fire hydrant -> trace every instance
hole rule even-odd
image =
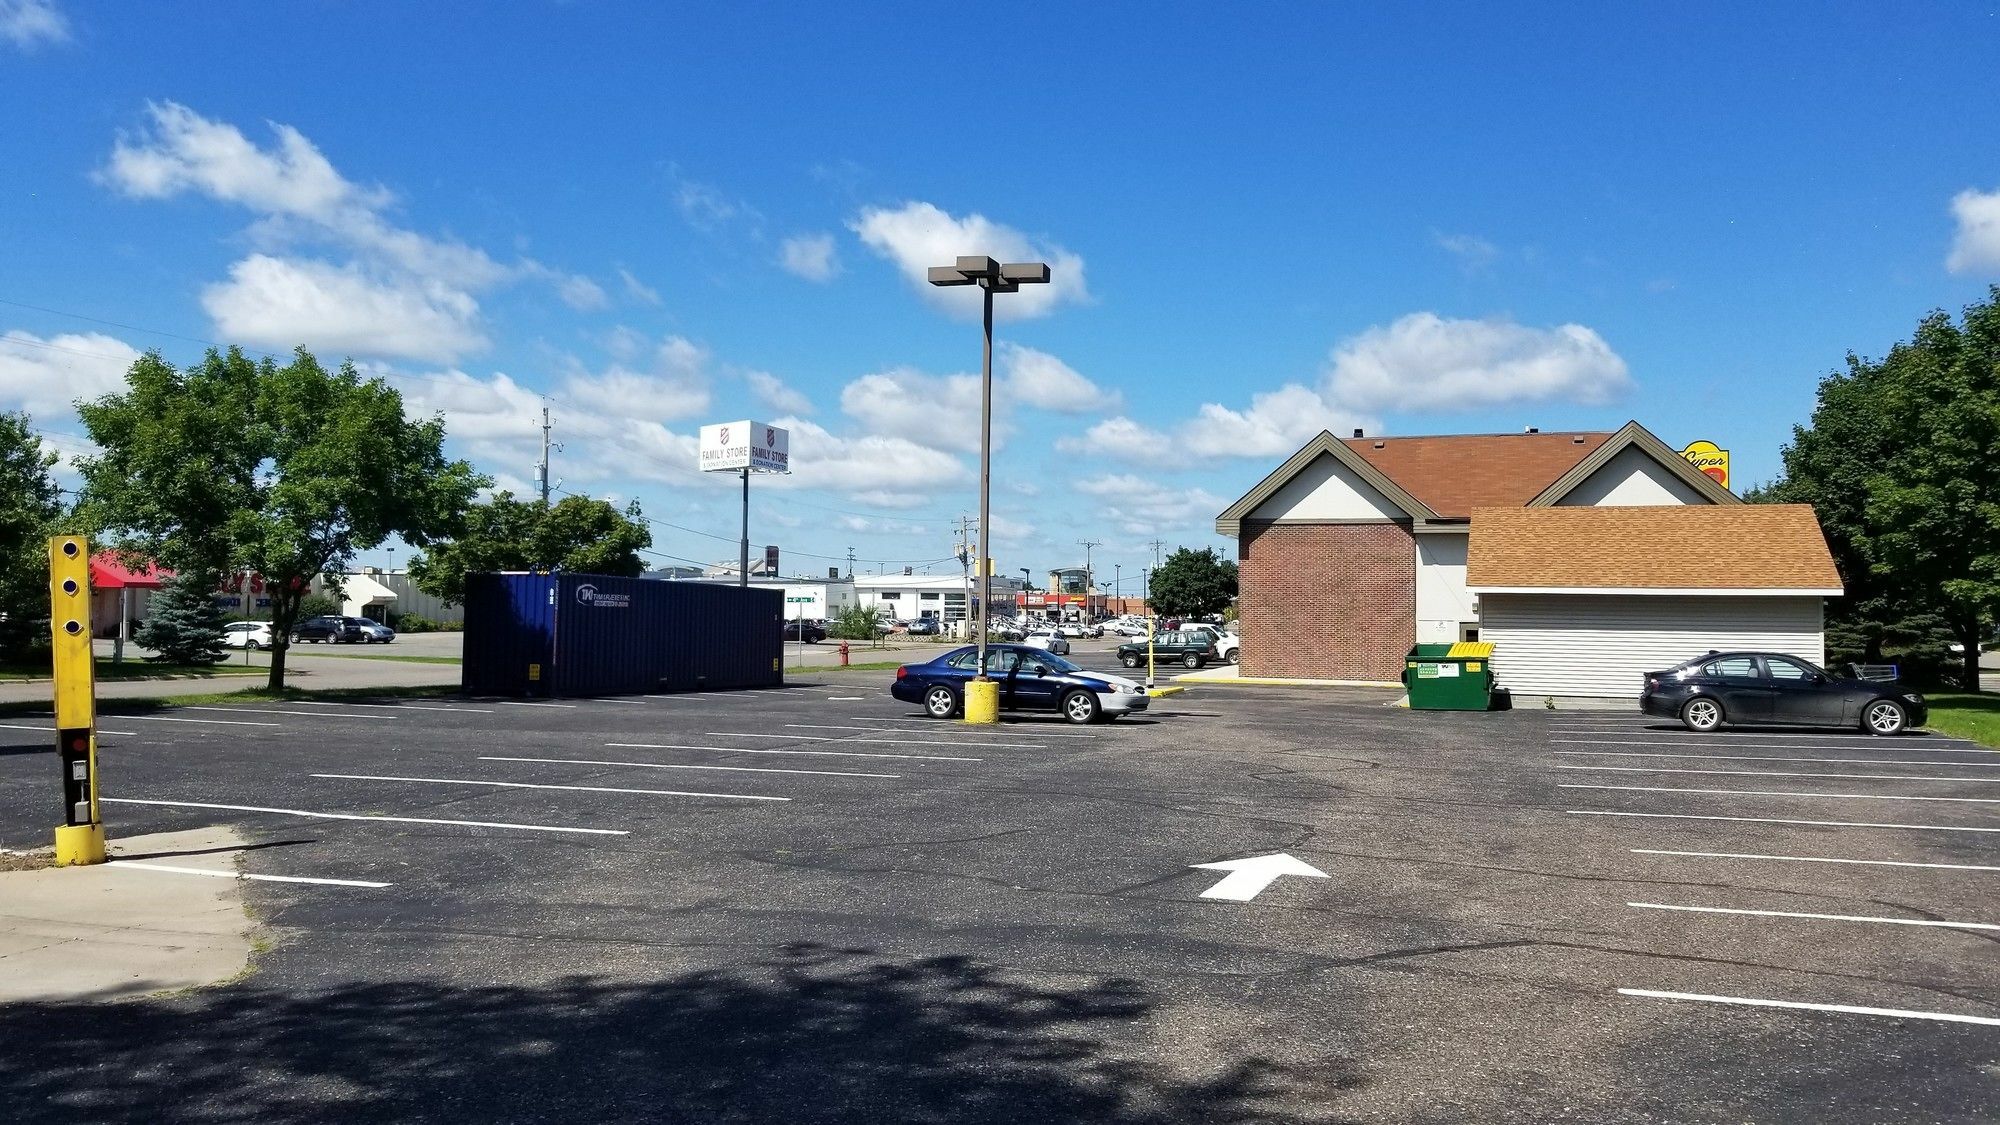
[[[850,661],[849,656],[850,650],[847,641],[843,641],[838,645],[839,662],[841,666],[848,666]]]

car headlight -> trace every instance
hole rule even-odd
[[[1903,696],[1904,700],[1911,703],[1920,704],[1923,702],[1923,698],[1920,694],[1914,693],[1910,693]]]

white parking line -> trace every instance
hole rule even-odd
[[[1746,741],[1681,740],[1667,741],[1638,741],[1626,739],[1572,739],[1557,738],[1550,741],[1554,744],[1581,745],[1608,745],[1634,747],[1692,747],[1698,745],[1734,748],[1791,751],[1861,751],[1890,749],[1880,741],[1872,742],[1860,741],[1842,744],[1807,746],[1792,744],[1759,744]],[[1910,747],[1912,753],[1947,753],[2000,754],[2000,750],[1973,748],[1961,748],[1954,746]]]
[[[2000,1026],[2000,1018],[1925,1011],[1835,1004],[1802,1002],[1652,990],[1619,988],[1617,992],[1625,996],[1802,1010]]]
[[[393,822],[480,827],[601,835],[628,835],[629,831],[591,828],[394,816],[375,814],[336,813],[272,807],[250,806],[185,801],[100,797],[101,803],[194,808],[290,815],[320,819]]]
[[[629,699],[606,697],[592,699],[593,702],[644,706],[648,704],[642,699]]]
[[[1843,740],[1858,744],[1867,744],[1872,742],[1921,743],[1940,742],[1970,744],[1970,740],[1938,735],[1877,736],[1855,732],[1850,728],[1830,728],[1819,731],[1776,731],[1752,729],[1740,729],[1702,734],[1656,726],[1598,725],[1604,729],[1586,730],[1580,728],[1591,724],[1572,724],[1571,726],[1550,728],[1551,733],[1583,733],[1594,734],[1627,733],[1667,740],[1681,741],[1724,742],[1796,739]]]
[[[405,703],[387,704],[378,704],[334,702],[307,700],[292,700],[287,703],[293,706],[304,706],[342,708],[368,708],[397,711],[410,710],[443,711],[462,711],[476,713],[493,713],[491,709],[455,706],[441,706]]]
[[[1875,828],[1988,833],[2000,833],[2000,827],[1979,827],[1867,822],[1841,822],[1799,819],[1746,817],[1714,815],[1649,813],[1606,810],[1565,810],[1566,815],[1574,815],[1654,819],[1679,819],[1746,823]]]
[[[606,743],[606,747],[710,751],[714,752],[812,756],[835,756],[865,758],[938,761],[979,762],[982,758],[910,754],[805,750],[760,749],[733,747],[663,744],[640,744]]]
[[[39,726],[15,724],[0,724],[0,729],[8,729],[47,732],[52,734],[59,729],[52,726]],[[103,735],[135,736],[139,732],[116,731],[98,728],[96,733]]]
[[[390,883],[326,878],[270,875],[200,868],[193,868],[114,859],[106,865],[123,869],[141,870],[242,880],[310,884],[378,889],[389,887]]]
[[[826,698],[830,701],[862,701],[866,697],[848,696],[830,696]]]
[[[313,778],[412,783],[447,784],[519,789],[573,791],[641,795],[663,795],[780,802],[788,802],[792,798],[707,792],[673,791],[550,784],[540,784],[468,779],[450,779],[371,775],[311,774]]]
[[[892,779],[898,779],[902,775],[897,775],[843,771],[804,770],[773,768],[654,763],[625,761],[560,759],[522,757],[482,756],[477,760],[490,761],[621,766],[645,768],[718,771]]]
[[[401,710],[482,713],[494,713],[492,709],[460,706],[438,706],[415,704],[397,704],[394,709]]]
[[[927,728],[919,727],[876,726],[860,726],[829,724],[785,724],[787,729],[830,729],[852,731],[884,733],[921,733]],[[1036,731],[1030,736],[1035,738],[1054,737],[1084,738],[1090,735],[1073,732],[1052,732]],[[1006,736],[1009,732],[1000,729],[992,732],[965,730],[963,734],[970,737],[991,737],[995,735]],[[934,732],[942,729],[933,722],[927,729]]]
[[[126,715],[120,718],[139,721],[156,721],[214,725],[224,725],[280,728],[282,724],[260,721],[224,720],[181,718],[162,716]]]
[[[1749,916],[1842,921],[1986,931],[2000,930],[2000,924],[1829,914],[1632,902],[1626,902],[1627,907],[1642,909]]]
[[[886,724],[896,724],[881,729],[918,731],[947,729],[943,721],[920,717],[845,716],[848,720]],[[1002,732],[1010,733],[1032,727],[1031,736],[1038,738],[1050,737],[1087,738],[1094,736],[1085,733],[1064,731],[1048,731],[1040,729],[1040,725],[1015,721],[996,724]],[[843,727],[835,729],[851,729]]]
[[[1891,795],[1781,791],[1741,791],[1737,790],[1605,785],[1565,783],[1558,788],[1695,794],[1704,795],[1734,795],[1836,799],[1862,799],[1958,803],[1979,803],[2000,804],[2000,798],[1974,798],[1912,795]]]
[[[572,704],[546,703],[541,702],[503,701],[494,701],[501,705],[512,706],[575,709],[578,705]]]
[[[1768,771],[1722,770],[1652,767],[1601,766],[1559,764],[1555,768],[1563,770],[1713,775],[1757,777],[1782,777],[1940,782],[2000,783],[2000,776],[1934,776]]]
[[[231,713],[251,713],[285,715],[308,717],[334,717],[350,719],[383,720],[393,720],[396,716],[386,715],[364,714],[329,715],[324,712],[317,712],[268,708],[260,708],[189,705],[176,708],[177,710],[209,711]]]
[[[1635,854],[1684,857],[1740,859],[1854,865],[1884,866],[1920,868],[2000,872],[2000,866],[1899,861],[1869,860],[1842,858],[1769,855],[1749,853],[1720,853],[1632,848],[1627,850]]]
[[[753,737],[803,741],[834,741],[848,743],[952,746],[975,745],[981,748],[1047,748],[1040,743],[1012,743],[990,742],[968,743],[958,740],[940,740],[819,736],[756,732],[709,731],[700,733],[711,736],[736,737]]]
[[[1806,757],[1773,757],[1762,755],[1690,754],[1643,752],[1584,751],[1552,751],[1552,755],[1567,756],[1670,758],[1674,759],[1828,763],[1875,765],[1888,764],[1918,766],[1938,766],[1952,768],[2000,768],[2000,762],[1974,761],[1928,761],[1900,759],[1861,759]]]

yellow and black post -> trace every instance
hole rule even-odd
[[[64,822],[55,831],[55,861],[58,866],[97,864],[106,860],[106,843],[98,803],[94,727],[94,660],[90,623],[89,555],[87,542],[82,536],[60,536],[50,539],[50,583],[52,610],[54,709],[64,797]]]

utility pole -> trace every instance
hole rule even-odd
[[[1119,600],[1121,613],[1123,612],[1122,587],[1122,564],[1114,564],[1114,578],[1113,597]]]
[[[1162,541],[1157,539],[1151,542],[1154,553],[1154,565],[1153,569],[1157,570],[1160,565],[1160,553],[1163,545]]]
[[[971,518],[962,513],[958,525],[958,534],[955,554],[961,563],[963,574],[963,620],[967,638],[970,639],[972,611],[970,573],[971,557],[970,538]]]
[[[541,428],[542,435],[541,446],[541,457],[538,467],[538,477],[540,500],[544,507],[549,506],[551,489],[550,456],[552,450],[559,452],[564,448],[560,443],[553,443],[550,438],[552,423],[548,406],[545,399],[542,409]]]
[[[847,578],[851,580],[854,576],[854,564],[856,560],[856,550],[853,546],[849,546],[846,551],[847,571]]]
[[[1091,565],[1091,552],[1096,546],[1101,545],[1101,541],[1083,540],[1077,542],[1086,549],[1085,611],[1083,617],[1088,618],[1092,613],[1092,608],[1090,602],[1092,593],[1094,589],[1094,572]]]

